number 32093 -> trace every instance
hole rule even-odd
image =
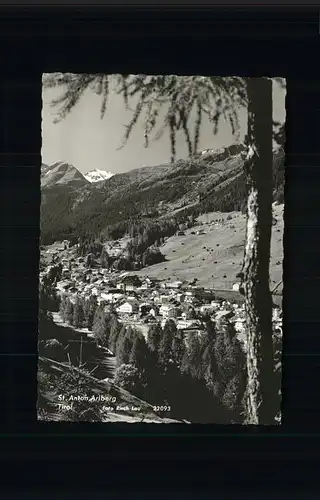
[[[153,411],[158,412],[167,411],[171,411],[171,407],[166,405],[164,406],[155,406],[153,407]]]

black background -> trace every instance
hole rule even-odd
[[[107,490],[121,490],[129,494],[136,490],[163,491],[171,499],[173,483],[181,490],[206,491],[263,487],[264,492],[286,486],[294,491],[316,487],[317,481],[320,434],[320,341],[319,337],[320,297],[319,209],[320,189],[320,146],[319,15],[315,10],[299,9],[211,9],[200,6],[196,9],[130,8],[38,7],[0,8],[0,226],[0,334],[0,398],[1,420],[0,454],[3,468],[13,469],[13,479],[4,473],[1,480],[2,488],[39,488],[45,480],[50,490],[98,489],[104,484]],[[137,424],[85,425],[36,423],[37,323],[41,141],[41,73],[53,71],[124,73],[158,73],[260,76],[281,76],[287,78],[286,121],[286,178],[284,286],[283,423],[279,428],[254,428]]]

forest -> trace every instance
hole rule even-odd
[[[241,402],[245,388],[245,357],[242,351],[233,326],[225,321],[216,326],[207,318],[205,333],[200,337],[190,333],[185,339],[172,320],[168,320],[162,329],[159,324],[151,325],[147,339],[134,327],[121,325],[114,310],[105,311],[104,306],[99,306],[93,297],[86,301],[78,300],[73,304],[67,297],[60,302],[60,313],[65,322],[76,327],[86,327],[93,331],[96,343],[108,348],[115,354],[117,365],[114,384],[128,391],[135,396],[153,405],[170,407],[170,412],[158,413],[161,416],[201,423],[241,423],[243,419]],[[50,315],[41,308],[40,321],[40,333],[45,329],[49,332]],[[51,351],[57,360],[66,361],[64,352],[51,342]]]

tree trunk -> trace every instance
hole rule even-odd
[[[273,363],[272,316],[272,297],[269,285],[269,268],[272,222],[273,159],[272,142],[272,82],[265,78],[247,78],[248,104],[248,122],[246,175],[247,187],[247,220],[245,253],[243,265],[243,281],[242,285],[245,299],[247,350],[247,391],[245,400],[246,414],[246,423],[266,425],[275,423],[274,419],[278,410],[277,406],[278,402],[277,393],[274,382]]]

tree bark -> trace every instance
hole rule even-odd
[[[278,402],[277,391],[274,381],[273,344],[272,325],[272,297],[269,284],[269,272],[272,218],[273,164],[272,135],[272,82],[265,78],[247,78],[248,106],[247,160],[245,165],[247,186],[247,220],[245,253],[242,271],[243,275],[242,286],[245,298],[247,349],[247,390],[245,399],[246,417],[246,424],[274,425]]]

